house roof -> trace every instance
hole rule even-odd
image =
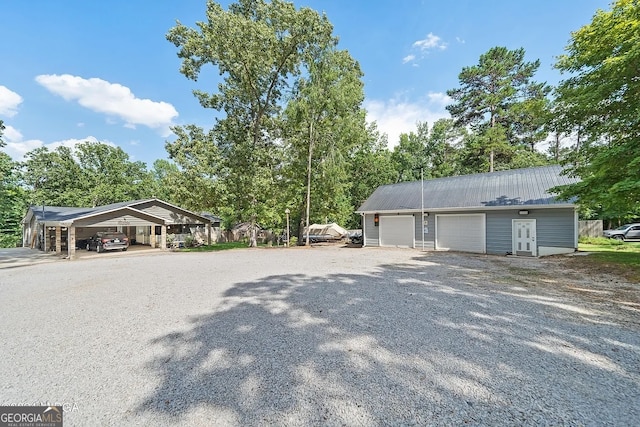
[[[558,165],[537,167],[425,180],[424,184],[424,209],[429,210],[502,208],[506,207],[572,205],[572,202],[561,201],[548,191],[552,187],[574,183],[579,180],[562,174],[562,167]],[[381,186],[376,189],[357,211],[361,213],[370,212],[421,210],[421,180]]]
[[[67,207],[53,206],[32,205],[29,209],[36,218],[40,221],[44,219],[47,221],[55,222],[72,220],[73,219],[115,210],[123,207],[127,207],[136,205],[146,201],[155,200],[153,199],[146,199],[144,200],[140,200],[115,203],[107,205],[90,208]]]
[[[48,223],[65,222],[78,219],[95,216],[100,214],[118,211],[123,209],[133,213],[137,212],[141,215],[152,217],[162,220],[162,218],[156,216],[136,209],[136,206],[151,202],[158,203],[186,213],[191,216],[205,220],[208,223],[210,219],[198,214],[189,211],[161,200],[152,198],[153,199],[144,199],[124,202],[120,202],[92,208],[65,207],[53,206],[30,206],[26,217],[27,219],[32,215],[36,217],[39,222],[44,220]]]

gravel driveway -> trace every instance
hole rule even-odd
[[[1,327],[0,404],[56,403],[65,405],[65,426],[110,425],[364,425],[637,425],[640,415],[640,286],[609,277],[585,275],[565,267],[564,258],[529,259],[396,250],[320,247],[310,248],[236,250],[216,253],[162,253],[129,257],[107,257],[0,270]]]

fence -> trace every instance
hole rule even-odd
[[[579,237],[601,237],[603,232],[603,220],[587,220],[585,221],[579,221]]]

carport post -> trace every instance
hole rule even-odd
[[[155,225],[151,225],[150,228],[150,247],[152,248],[156,248]]]
[[[55,229],[55,234],[56,250],[56,254],[60,255],[61,253],[61,228],[58,224]]]
[[[162,225],[161,228],[161,240],[160,244],[161,246],[161,250],[165,250],[167,249],[166,230],[166,225]]]
[[[68,233],[68,257],[70,260],[75,259],[76,242],[75,233],[75,226],[69,226],[67,227]]]

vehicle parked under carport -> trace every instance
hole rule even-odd
[[[129,239],[124,233],[118,232],[98,232],[89,239],[86,247],[88,251],[95,250],[99,253],[110,250],[119,250],[126,251],[129,246]]]

